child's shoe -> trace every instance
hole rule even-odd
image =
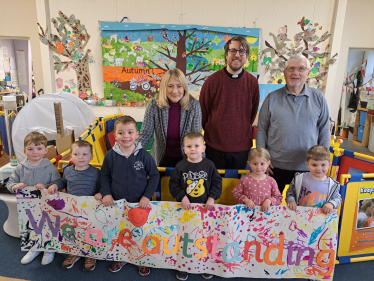
[[[204,273],[203,272],[202,277],[205,279],[210,279],[214,276],[212,274]]]
[[[44,252],[44,253],[41,264],[43,265],[47,265],[53,261],[54,259],[55,252]]]
[[[109,269],[109,271],[115,273],[113,272],[117,272],[122,269],[122,267],[128,262],[120,261],[116,261],[112,263]]]
[[[183,281],[188,279],[188,274],[187,272],[177,271],[177,272],[176,276],[178,280],[182,280]]]
[[[33,261],[37,255],[38,256],[41,252],[39,251],[31,251],[31,250],[22,258],[21,263],[22,264],[27,264]]]
[[[95,268],[96,264],[96,260],[92,258],[87,257],[85,258],[85,262],[84,266],[83,271],[87,272],[89,271],[93,271]]]
[[[78,256],[72,255],[70,254],[64,261],[62,265],[61,264],[61,269],[68,269],[72,268],[75,263],[76,262],[81,258]]]
[[[143,266],[139,266],[139,274],[142,276],[146,276],[150,274],[150,268],[148,267]]]

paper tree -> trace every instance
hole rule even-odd
[[[268,34],[273,37],[274,45],[265,40],[265,45],[268,47],[261,51],[261,59],[263,56],[263,65],[265,65],[265,73],[269,72],[270,76],[268,83],[283,84],[285,83],[283,73],[285,67],[285,63],[288,59],[290,57],[296,54],[302,54],[309,60],[311,67],[311,71],[307,83],[309,86],[323,90],[324,88],[322,81],[326,74],[330,66],[336,62],[337,53],[328,60],[329,53],[327,51],[330,46],[329,44],[322,52],[318,46],[332,35],[326,32],[320,37],[316,35],[317,29],[322,31],[322,27],[317,23],[314,24],[304,17],[298,23],[302,31],[298,33],[294,36],[294,42],[287,46],[286,42],[291,41],[287,36],[287,26],[281,27],[278,32],[278,37],[271,33]]]
[[[166,41],[171,44],[172,48],[159,47],[165,51],[160,51],[156,50],[159,54],[173,61],[176,63],[176,68],[178,68],[184,73],[190,84],[201,86],[207,78],[202,72],[210,72],[207,68],[210,64],[204,64],[204,62],[198,63],[195,65],[186,63],[189,56],[203,56],[211,52],[214,49],[210,48],[212,42],[204,38],[198,39],[195,34],[196,30],[191,33],[185,30],[181,31],[178,31],[179,39],[173,33],[174,41],[170,39],[166,30],[165,29],[162,31],[160,31],[162,38]],[[154,68],[162,70],[166,72],[169,68],[166,63],[162,65],[150,60],[150,61],[155,67]],[[175,58],[172,54],[174,47],[176,47],[176,55]],[[192,77],[195,74],[199,74],[193,79],[192,81]],[[187,68],[189,72],[187,74]]]
[[[48,28],[44,31],[42,27],[37,23],[40,29],[39,36],[41,42],[59,54],[69,59],[68,61],[62,61],[57,55],[53,55],[54,63],[54,68],[58,73],[67,69],[72,64],[76,72],[77,78],[78,89],[80,93],[92,93],[89,67],[89,63],[94,62],[92,56],[90,55],[91,49],[84,50],[90,38],[84,25],[80,23],[80,20],[76,19],[74,15],[68,17],[59,10],[59,17],[55,18],[51,20],[58,34],[48,34]],[[66,29],[68,26],[71,30]]]

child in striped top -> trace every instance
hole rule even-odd
[[[71,150],[71,159],[74,165],[67,167],[64,171],[63,177],[59,180],[55,181],[49,186],[48,191],[49,194],[53,194],[62,189],[66,189],[67,193],[77,196],[93,196],[100,192],[100,171],[96,168],[90,165],[89,162],[93,159],[92,148],[92,144],[83,140],[73,142]],[[68,255],[61,267],[63,269],[70,269],[81,257],[73,255]],[[93,271],[95,268],[95,264],[96,260],[85,256],[85,262],[83,271]]]

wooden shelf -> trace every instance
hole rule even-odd
[[[14,91],[12,92],[0,92],[0,96],[2,94],[7,94],[18,93],[21,91]]]
[[[358,111],[364,111],[368,112],[369,110],[365,108],[358,108],[357,110],[354,128],[352,143],[359,146],[365,147],[369,146],[368,145],[370,134],[370,128],[372,123],[374,123],[374,115],[369,115],[367,112],[365,122],[364,131],[363,135],[362,142],[357,141],[358,130],[357,127],[359,126],[360,120],[360,112]]]

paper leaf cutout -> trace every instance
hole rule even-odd
[[[61,23],[64,23],[64,20],[62,18],[58,17],[57,16],[57,20]]]
[[[69,19],[70,23],[73,24],[75,23],[75,18],[74,14],[72,14]]]
[[[61,62],[60,58],[58,56],[54,55],[52,56],[55,61],[57,62]]]
[[[63,31],[65,27],[65,25],[63,23],[59,25],[58,29],[61,31]]]
[[[43,37],[39,37],[40,40],[43,44],[48,45],[49,45],[48,40]]]

